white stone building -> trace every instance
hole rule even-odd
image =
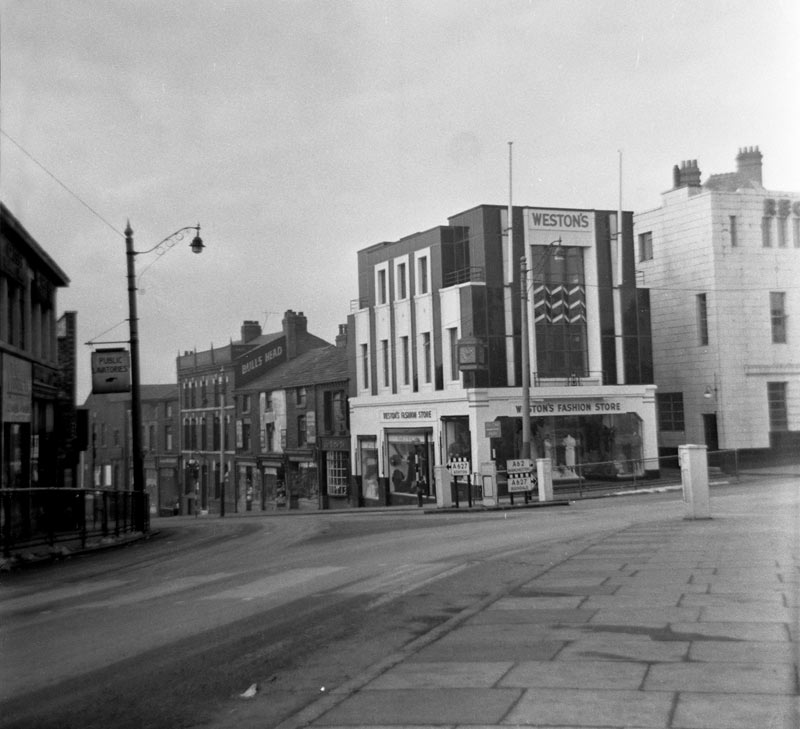
[[[762,155],[758,148],[742,148],[737,155],[737,172],[712,175],[703,184],[696,160],[685,161],[673,170],[673,188],[663,194],[661,207],[634,215],[638,283],[651,291],[654,378],[658,387],[659,447],[662,454],[673,452],[682,443],[705,443],[710,451],[735,449],[743,456],[762,454],[778,455],[800,451],[800,193],[765,189],[762,180]]]

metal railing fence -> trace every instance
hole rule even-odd
[[[89,537],[115,536],[134,531],[133,508],[135,496],[134,492],[102,489],[55,488],[34,488],[0,490],[0,532],[2,536],[4,557],[10,556],[11,552],[41,545],[53,546],[57,543],[78,540],[84,548]],[[144,493],[145,530],[149,530],[149,511],[148,494]]]

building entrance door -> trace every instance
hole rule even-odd
[[[705,442],[709,453],[714,452],[719,450],[719,446],[717,424],[717,416],[715,412],[710,414],[703,414],[703,419]]]

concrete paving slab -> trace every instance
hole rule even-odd
[[[651,566],[646,568],[636,570],[632,576],[632,580],[639,583],[647,581],[666,582],[672,584],[684,584],[694,580],[695,582],[700,577],[708,578],[713,577],[713,569],[709,568],[676,568],[664,566],[655,567]]]
[[[551,688],[600,689],[625,689],[632,690],[640,688],[647,669],[647,664],[640,662],[606,661],[596,661],[588,660],[580,662],[554,660],[556,661],[526,661],[516,664],[499,682],[499,686],[531,688],[536,687]]]
[[[557,640],[541,640],[534,643],[529,643],[513,641],[502,644],[466,642],[456,640],[452,641],[443,640],[424,648],[414,656],[416,660],[431,662],[448,661],[463,662],[473,660],[477,656],[486,661],[511,661],[516,662],[524,660],[550,660],[564,647],[565,643]]]
[[[653,641],[649,637],[607,632],[588,636],[572,642],[558,653],[559,660],[585,660],[589,659],[658,662],[684,661],[688,655],[690,641]]]
[[[594,587],[603,585],[607,580],[605,573],[601,572],[589,575],[551,574],[541,576],[522,586],[520,590],[537,588],[546,589],[555,589],[561,587]]]
[[[512,662],[469,661],[465,662],[415,662],[400,663],[365,686],[365,690],[464,688],[488,688],[493,686],[515,666]],[[508,685],[514,688],[514,683]],[[547,661],[544,665],[551,665]]]
[[[783,664],[735,663],[708,663],[672,664],[652,665],[644,682],[644,690],[773,694],[793,695],[795,690],[795,673],[794,666]]]
[[[588,610],[629,609],[659,609],[678,608],[684,596],[684,592],[656,592],[652,594],[638,592],[634,594],[618,593],[609,596],[601,595],[589,596],[581,605],[581,609]]]
[[[554,595],[573,595],[577,596],[608,595],[615,594],[619,585],[607,584],[602,575],[596,578],[591,584],[577,581],[534,582],[515,590],[511,594],[515,596],[528,596],[539,595],[543,596]]]
[[[708,579],[704,578],[702,581],[707,587],[709,593],[726,593],[747,591],[776,592],[781,592],[787,590],[787,585],[779,579],[759,580],[735,579],[728,577],[729,578]],[[701,583],[698,579],[697,584]]]
[[[594,614],[594,611],[577,609],[573,610],[517,610],[503,609],[495,610],[491,609],[475,615],[467,624],[480,625],[493,624],[505,624],[509,625],[522,624],[540,624],[546,626],[587,623]]]
[[[536,726],[547,723],[565,727],[585,727],[594,726],[617,727],[637,726],[662,729],[668,725],[673,699],[670,693],[616,690],[533,689],[529,689],[503,720],[503,724],[520,725],[530,724]]]
[[[798,645],[793,642],[778,643],[774,642],[700,640],[692,643],[689,652],[689,661],[736,662],[744,662],[797,664],[798,656]]]
[[[522,691],[518,689],[441,688],[434,691],[425,691],[417,689],[400,689],[392,691],[360,691],[349,697],[313,722],[312,726],[349,725],[373,727],[383,724],[417,726],[421,724],[432,724],[438,726],[442,724],[469,723],[498,724],[520,697]]]
[[[683,693],[678,696],[676,709],[672,723],[673,729],[796,729],[800,724],[800,705],[797,697],[767,695],[763,694],[742,694],[734,695],[726,693]]]
[[[687,583],[676,585],[669,583],[659,583],[643,584],[627,581],[619,585],[616,595],[670,595],[678,596],[692,593],[703,594],[708,593],[708,584],[701,584]]]
[[[638,625],[652,627],[665,626],[671,623],[696,621],[701,613],[702,608],[666,607],[656,607],[643,606],[639,607],[610,607],[597,610],[589,623],[595,624]]]
[[[785,625],[780,623],[736,622],[708,622],[702,621],[691,623],[675,623],[671,626],[673,631],[680,633],[693,634],[697,640],[704,636],[709,639],[727,639],[747,641],[765,641],[784,642],[789,640],[789,634]]]
[[[711,606],[702,608],[701,620],[705,622],[771,622],[792,624],[797,623],[800,612],[797,608],[792,608],[773,606],[733,605]]]
[[[577,608],[584,599],[582,596],[546,596],[524,597],[510,596],[499,599],[491,605],[491,610],[532,610],[543,609],[541,610],[573,609]]]
[[[784,593],[776,592],[764,593],[759,591],[720,594],[716,593],[686,593],[681,600],[679,605],[689,607],[693,606],[704,607],[727,607],[733,605],[744,605],[751,606],[755,609],[777,607],[786,607],[784,599]]]

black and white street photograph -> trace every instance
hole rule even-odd
[[[112,0],[0,0],[0,725],[5,729],[792,729],[800,728],[800,134],[800,4],[786,0]]]

